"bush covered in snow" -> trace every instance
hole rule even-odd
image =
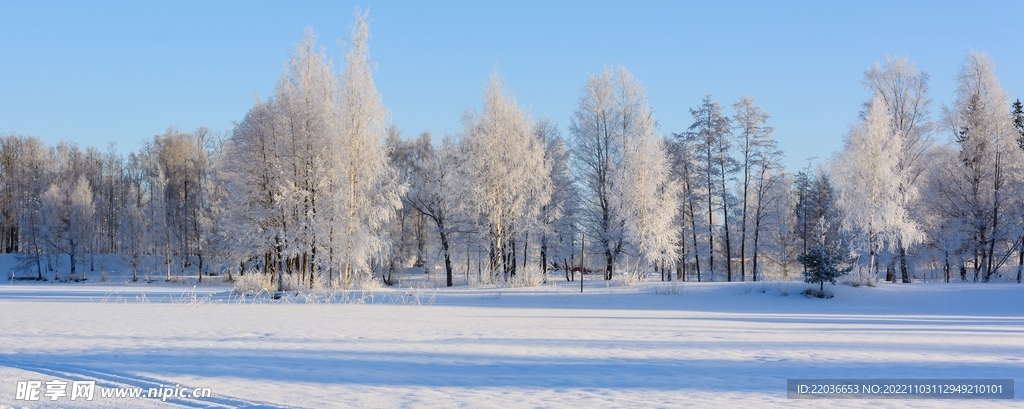
[[[275,286],[271,283],[269,275],[265,275],[257,271],[249,271],[235,277],[234,284],[234,292],[240,294],[254,294],[262,292],[269,292],[275,290]]]

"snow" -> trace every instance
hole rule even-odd
[[[15,385],[18,380],[97,380],[99,387],[175,385],[212,388],[212,398],[174,400],[178,406],[200,407],[818,407],[824,402],[786,399],[786,378],[1017,378],[1015,401],[971,401],[988,407],[1015,407],[1023,396],[1019,380],[1024,369],[1024,286],[1009,284],[881,284],[877,287],[832,286],[833,299],[809,299],[799,294],[808,284],[788,282],[750,283],[646,283],[624,286],[599,280],[587,281],[582,295],[577,284],[561,280],[533,288],[472,287],[383,289],[372,292],[289,294],[280,299],[235,296],[224,286],[37,283],[14,282],[0,287],[0,405],[16,407],[66,407],[70,401],[14,401]],[[966,402],[955,400],[831,400],[824,403],[836,407],[956,407]],[[97,399],[81,407],[168,407],[158,399]]]

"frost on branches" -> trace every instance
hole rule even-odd
[[[863,274],[869,280],[876,279],[878,271],[878,256],[883,247],[892,248],[898,240],[908,245],[916,243],[922,239],[917,224],[910,219],[907,210],[903,205],[900,189],[907,175],[899,171],[900,134],[894,131],[885,100],[877,93],[869,105],[863,121],[852,128],[846,137],[844,147],[837,157],[833,165],[840,193],[838,203],[843,215],[843,229],[851,234],[854,239],[851,246],[854,251],[868,256],[867,269]]]
[[[495,71],[491,77],[484,94],[483,109],[479,114],[469,112],[464,119],[465,129],[463,143],[465,155],[464,169],[471,207],[478,212],[487,229],[490,243],[488,268],[492,279],[502,278],[506,281],[517,272],[517,243],[525,243],[531,231],[535,230],[542,208],[548,204],[551,197],[550,164],[545,162],[544,145],[533,131],[530,119],[517,105],[515,100],[503,87]]]
[[[646,89],[625,70],[620,70],[618,91],[623,115],[622,134],[622,161],[612,174],[610,201],[613,209],[618,212],[623,223],[623,239],[634,254],[634,262],[628,267],[633,277],[641,277],[647,267],[661,266],[676,259],[678,231],[672,227],[678,210],[678,184],[672,178],[671,167],[664,139],[656,133],[656,122],[646,100]]]
[[[224,233],[231,241],[232,253],[244,266],[247,262],[261,267],[280,288],[283,273],[300,275],[300,281],[311,288],[321,285],[349,288],[372,278],[371,261],[385,254],[389,243],[383,238],[381,230],[401,205],[400,196],[406,188],[397,183],[396,173],[389,162],[384,141],[387,130],[388,114],[374,86],[368,53],[368,15],[357,13],[344,71],[338,79],[323,52],[316,52],[312,33],[308,32],[294,54],[271,99],[258,101],[235,130],[225,149],[226,160],[221,180],[226,184],[225,225],[232,228]]]

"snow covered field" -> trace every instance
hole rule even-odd
[[[836,286],[833,300],[809,299],[799,294],[806,283],[646,283],[624,287],[591,280],[581,295],[578,284],[561,281],[536,288],[383,289],[375,292],[240,299],[223,286],[206,286],[15,283],[0,286],[0,405],[18,407],[171,407],[255,407],[809,407],[1019,407],[1024,376],[1024,286],[1009,284],[881,284],[875,288]],[[786,397],[786,378],[1015,378],[1016,393],[1014,401],[902,400],[791,400]],[[98,391],[93,401],[15,401],[17,381],[96,380],[98,388],[175,386],[211,388],[212,397],[200,399],[101,398]]]

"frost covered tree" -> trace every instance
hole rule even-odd
[[[339,142],[333,153],[333,204],[336,208],[334,225],[329,233],[333,248],[331,258],[339,261],[342,287],[348,288],[357,280],[364,280],[372,275],[372,261],[381,258],[390,246],[382,234],[382,229],[393,217],[402,204],[400,196],[406,188],[398,183],[396,171],[390,165],[384,141],[388,130],[389,114],[375,86],[368,47],[369,33],[369,15],[357,11],[350,44],[345,57],[345,68],[341,74],[339,96]]]
[[[768,184],[763,198],[759,196],[758,203],[765,205],[762,223],[762,243],[755,247],[755,255],[763,255],[765,269],[765,273],[770,270],[775,276],[787,281],[795,271],[793,268],[797,261],[797,257],[804,251],[800,244],[796,228],[799,224],[797,220],[798,196],[793,188],[795,181],[794,175],[787,173],[782,173],[772,177],[774,183]],[[839,223],[838,217],[825,220],[834,220]],[[826,235],[826,241],[831,242]]]
[[[218,180],[224,194],[222,204],[225,209],[219,221],[225,228],[224,235],[232,244],[229,257],[243,266],[248,262],[262,266],[262,274],[274,274],[272,255],[284,239],[282,226],[285,222],[281,203],[284,199],[283,191],[285,184],[282,180],[283,170],[281,166],[279,145],[283,143],[284,133],[276,101],[257,101],[241,122],[236,125],[222,152],[224,165],[218,170]]]
[[[272,264],[284,274],[298,274],[301,282],[312,288],[317,282],[315,266],[332,251],[329,234],[335,226],[331,218],[334,214],[333,203],[334,154],[339,149],[338,82],[332,65],[322,50],[317,49],[313,33],[308,29],[289,61],[286,75],[282,75],[275,92],[274,100],[278,106],[278,118],[282,130],[276,168],[284,172],[280,177],[280,232],[271,255]],[[329,260],[327,269],[329,282],[335,269]],[[283,274],[276,274],[279,281]]]
[[[932,143],[931,133],[932,125],[929,120],[928,74],[918,70],[914,64],[909,62],[909,57],[902,58],[886,56],[884,64],[876,64],[865,72],[864,84],[873,93],[879,96],[884,103],[897,145],[892,148],[897,149],[895,174],[899,183],[897,199],[903,208],[907,218],[914,219],[915,210],[919,207],[918,179],[926,167],[922,159]],[[910,275],[907,260],[907,248],[918,243],[924,236],[912,231],[907,234],[896,235],[895,249],[903,282],[910,282]],[[916,237],[915,242],[904,242],[904,237]],[[908,222],[907,227],[914,228]]]
[[[727,185],[737,170],[738,166],[736,159],[731,156],[731,122],[717,102],[709,95],[705,95],[699,108],[690,110],[694,122],[685,133],[675,135],[687,140],[689,146],[695,149],[698,158],[695,169],[703,185],[704,195],[702,199],[705,208],[707,245],[709,249],[708,256],[708,274],[715,274],[714,251],[717,226],[715,216],[720,216],[723,223],[721,230],[723,235],[722,248],[726,266],[727,280],[732,281],[732,244],[729,220],[734,199]]]
[[[572,138],[572,156],[576,175],[580,181],[584,217],[582,221],[585,234],[591,236],[591,242],[599,245],[606,261],[605,280],[611,280],[614,270],[614,262],[622,248],[622,220],[613,207],[611,201],[613,176],[622,154],[621,138],[618,134],[617,100],[614,87],[614,74],[611,68],[606,68],[601,73],[590,75],[581,92],[579,105],[572,115],[569,128]]]
[[[765,220],[765,214],[771,203],[772,196],[768,194],[774,184],[778,182],[778,175],[782,169],[781,160],[781,152],[777,147],[777,143],[771,137],[774,129],[766,124],[769,116],[765,111],[754,105],[754,100],[745,95],[732,106],[736,112],[733,119],[736,129],[735,135],[739,157],[739,169],[742,174],[740,181],[740,236],[739,240],[740,280],[745,282],[747,274],[747,244],[750,240],[753,248],[751,269],[753,281],[757,281],[758,254],[762,224]]]
[[[782,229],[789,232],[785,225],[786,215],[778,211],[779,207],[776,202],[787,203],[788,181],[783,171],[781,161],[782,153],[771,144],[765,146],[765,150],[760,153],[752,186],[749,193],[752,197],[748,199],[750,208],[747,209],[749,220],[745,220],[745,224],[751,222],[752,237],[749,237],[751,244],[751,276],[753,281],[758,281],[761,264],[759,258],[762,253],[762,244],[771,229]],[[744,241],[748,238],[745,232]],[[740,251],[745,254],[745,249]]]
[[[615,69],[607,68],[598,74],[591,75],[581,91],[579,105],[572,115],[570,123],[571,145],[573,167],[581,189],[581,202],[583,210],[581,223],[584,233],[604,256],[605,266],[605,279],[610,280],[614,272],[614,264],[627,243],[624,239],[625,214],[619,206],[625,199],[612,197],[624,191],[615,185],[616,180],[620,180],[625,152],[624,147],[628,139],[645,132],[645,128],[651,119],[644,117],[650,113],[642,85],[622,66]]]
[[[430,250],[428,218],[411,206],[410,199],[418,194],[423,159],[434,154],[434,149],[430,132],[424,132],[414,139],[404,138],[397,127],[391,126],[386,142],[388,146],[389,157],[392,166],[397,172],[399,182],[411,186],[403,197],[403,206],[397,213],[395,218],[388,226],[388,239],[391,243],[391,249],[387,258],[387,272],[381,275],[383,282],[388,285],[396,284],[395,273],[408,267],[423,267],[429,262],[427,254]]]
[[[797,173],[791,183],[795,202],[793,206],[794,214],[792,229],[801,248],[800,252],[806,252],[813,243],[813,231],[818,219],[824,217],[828,222],[829,230],[826,234],[826,240],[830,243],[835,242],[840,237],[841,219],[841,210],[837,202],[839,198],[834,179],[826,167],[820,166],[816,169],[812,170],[809,163],[807,168]]]
[[[870,104],[862,122],[854,126],[846,136],[843,150],[838,154],[833,163],[840,193],[838,203],[843,215],[843,229],[858,239],[851,244],[858,253],[868,255],[868,279],[875,280],[878,270],[878,254],[886,246],[892,246],[898,239],[908,244],[920,240],[920,234],[916,224],[909,220],[906,208],[902,204],[899,190],[902,183],[898,165],[900,148],[903,144],[894,130],[884,99],[877,93]]]
[[[405,196],[406,203],[410,210],[418,213],[431,221],[442,247],[445,269],[447,286],[453,286],[452,244],[459,220],[458,174],[456,170],[458,149],[452,138],[445,138],[438,149],[434,147],[429,133],[423,133],[414,144],[416,152],[410,161],[411,173],[408,181],[410,187]]]
[[[1018,147],[1024,151],[1024,106],[1018,98],[1012,105],[1011,114],[1014,127],[1017,133],[1017,137]],[[1018,241],[1018,257],[1017,280],[1018,284],[1022,282],[1022,275],[1024,275],[1024,233]],[[1022,218],[1018,220],[1018,224],[1024,223],[1024,214],[1021,214]]]
[[[571,154],[556,124],[544,117],[534,124],[534,133],[543,145],[545,168],[550,170],[549,178],[551,182],[551,201],[540,209],[540,266],[545,275],[550,268],[558,268],[567,270],[574,253],[577,233],[577,217],[579,212],[578,193],[570,167]]]
[[[681,206],[677,216],[678,232],[680,238],[677,267],[677,280],[687,281],[691,265],[698,281],[702,281],[701,254],[709,254],[711,248],[702,248],[704,243],[699,237],[705,229],[704,224],[708,220],[703,213],[702,199],[705,195],[704,187],[696,171],[697,161],[696,152],[690,141],[676,134],[669,140],[667,145],[673,168],[673,177],[679,185],[679,198],[677,202]],[[692,258],[693,262],[688,261]]]
[[[534,133],[531,122],[525,112],[516,105],[516,100],[504,89],[495,71],[491,76],[484,94],[482,110],[478,113],[468,112],[463,121],[465,128],[462,141],[464,152],[463,170],[472,206],[485,222],[490,240],[490,270],[492,278],[502,277],[506,280],[516,273],[516,239],[523,239],[539,216],[542,208],[550,202],[551,192],[550,172],[544,160],[544,146]]]
[[[44,163],[47,149],[39,138],[13,135],[0,136],[0,251],[7,253],[22,252],[26,250],[24,241],[31,238],[32,230],[26,230],[20,224],[20,216],[28,212],[32,201],[38,199],[42,191],[46,189],[48,184],[45,178],[49,172]]]
[[[283,273],[300,275],[298,279],[312,287],[325,271],[327,285],[337,282],[345,289],[371,277],[372,263],[387,251],[388,245],[382,229],[401,205],[400,197],[403,187],[397,183],[396,173],[389,163],[385,142],[388,114],[374,85],[367,45],[369,34],[368,14],[357,13],[343,71],[338,78],[323,52],[317,52],[313,35],[309,31],[292,56],[270,100],[257,102],[225,144],[222,154],[224,158],[220,179],[224,186],[226,210],[222,219],[230,228],[223,233],[233,239],[234,256],[239,262],[254,261],[281,286]]]
[[[53,254],[65,253],[69,255],[70,261],[70,278],[79,279],[77,272],[77,265],[92,234],[92,223],[95,210],[91,188],[84,176],[80,176],[76,181],[64,180],[58,180],[43,193],[41,200],[43,217],[46,221],[47,239]],[[55,275],[54,279],[59,280],[59,270]],[[86,279],[84,272],[81,279]]]
[[[299,273],[312,287],[319,249],[325,249],[326,239],[317,240],[319,232],[329,229],[326,220],[330,212],[328,198],[330,168],[326,157],[338,136],[335,125],[337,81],[330,64],[322,52],[317,52],[313,32],[307,31],[291,57],[276,87],[274,96],[266,101],[257,100],[242,122],[237,125],[222,151],[223,165],[218,176],[224,191],[222,222],[226,227],[224,233],[233,244],[233,257],[243,264],[250,263],[262,266],[262,272],[280,287],[283,281],[282,273]]]
[[[953,105],[944,109],[944,122],[953,135],[957,153],[955,160],[945,163],[946,180],[942,185],[942,194],[939,198],[944,213],[960,217],[970,233],[965,243],[970,253],[974,269],[974,280],[989,281],[1006,258],[1008,243],[1014,242],[1017,237],[1008,217],[1020,198],[1016,183],[1021,177],[1022,152],[1018,143],[1019,134],[1014,128],[1011,112],[1007,110],[1009,100],[994,72],[994,65],[986,54],[972,51],[963,63],[957,76],[956,98]]]
[[[646,100],[646,91],[640,83],[623,69],[619,74],[619,88],[620,108],[623,112],[621,129],[622,147],[622,158],[617,172],[613,173],[611,203],[613,208],[620,212],[623,223],[623,239],[635,253],[635,262],[630,268],[632,275],[639,277],[643,268],[649,266],[662,267],[676,258],[678,233],[672,226],[678,211],[678,186],[672,178],[672,169],[665,143],[664,138],[657,134],[657,123]]]
[[[950,183],[949,170],[954,170],[959,166],[958,153],[954,147],[948,144],[941,144],[926,152],[926,161],[933,165],[927,167],[918,186],[921,196],[930,199],[923,201],[924,215],[922,222],[923,228],[929,238],[925,248],[933,253],[933,259],[941,263],[944,280],[949,283],[953,278],[958,277],[963,281],[967,280],[966,262],[970,259],[968,234],[971,230],[970,226],[964,224],[967,220],[957,206],[951,206],[952,202],[943,198],[948,188],[945,184]]]
[[[152,220],[146,217],[146,209],[149,205],[149,198],[145,191],[145,180],[142,166],[138,164],[141,159],[138,155],[132,154],[126,167],[122,181],[126,199],[122,210],[123,216],[119,224],[121,244],[119,250],[123,258],[128,262],[132,269],[132,282],[138,281],[138,274],[143,257],[151,252],[147,242],[147,232],[151,231]]]
[[[45,236],[44,225],[40,198],[49,186],[53,171],[50,165],[53,161],[50,152],[40,138],[9,135],[0,139],[0,161],[4,201],[2,211],[3,212],[5,251],[18,252],[18,268],[25,272],[34,272],[38,280],[44,279],[42,270],[47,251],[44,240]]]
[[[211,163],[206,150],[210,135],[210,131],[202,127],[191,133],[182,133],[171,127],[165,134],[157,136],[143,148],[147,177],[151,180],[162,178],[159,189],[151,193],[158,196],[164,213],[158,216],[167,227],[165,246],[170,257],[176,258],[180,273],[184,273],[185,269],[193,265],[193,260],[198,262],[198,278],[201,283],[205,257],[203,250],[210,223],[210,209],[209,192],[211,181]],[[103,199],[101,203],[114,199]]]

